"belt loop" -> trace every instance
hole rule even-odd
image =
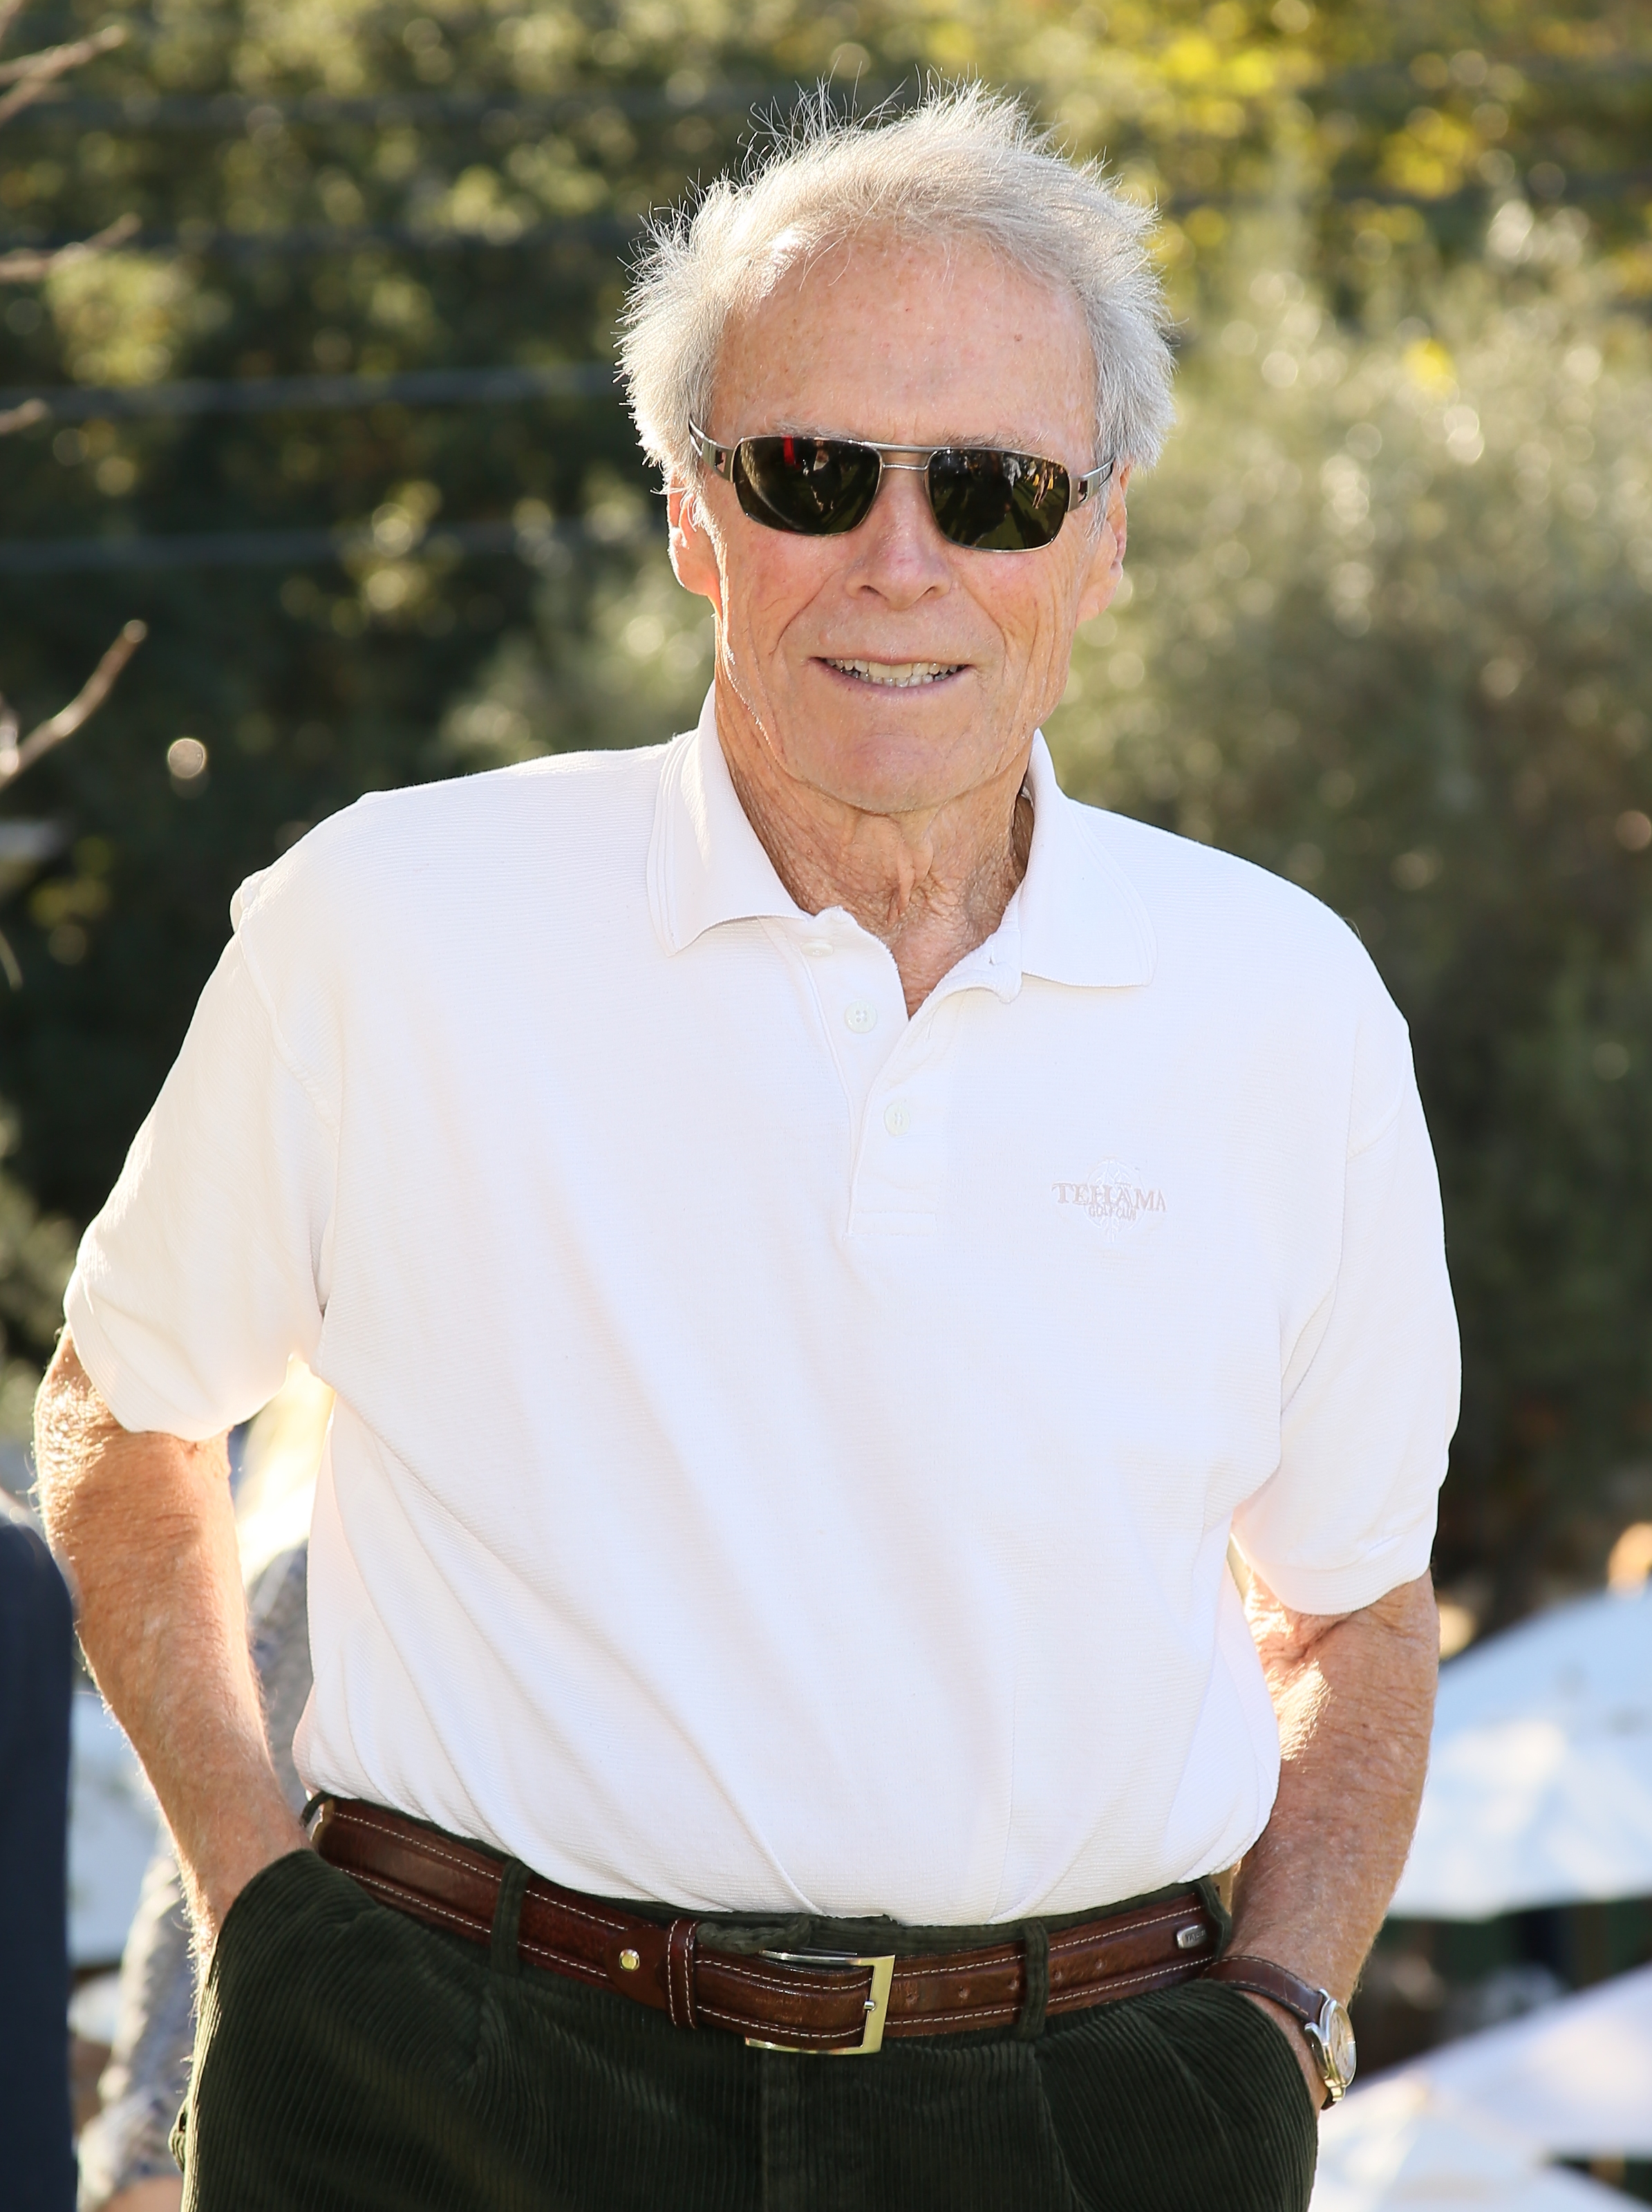
[[[687,1917],[674,1919],[669,1925],[667,1951],[667,1990],[669,2014],[673,2026],[696,2028],[699,2024],[695,2001],[695,1958],[697,1923]]]
[[[1036,2040],[1043,2032],[1049,1991],[1049,1938],[1048,1926],[1042,1920],[1026,1923],[1023,1929],[1025,1984],[1021,2011],[1014,2030],[1017,2039]]]
[[[513,1858],[507,1861],[502,1868],[491,1934],[490,1964],[494,1972],[512,1976],[519,1972],[519,1936],[521,1911],[531,1870],[521,1862]]]
[[[1198,1878],[1193,1886],[1198,1893],[1203,1905],[1215,1924],[1215,1942],[1211,1948],[1208,1964],[1224,1953],[1231,1936],[1232,1917],[1228,1900],[1231,1896],[1235,1868]]]

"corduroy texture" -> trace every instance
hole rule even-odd
[[[656,2014],[530,1966],[501,1972],[485,1953],[386,1909],[320,1860],[298,1853],[264,1870],[236,1903],[221,1937],[206,1993],[189,2106],[177,2140],[187,2172],[185,2212],[1303,2212],[1312,2187],[1317,2127],[1286,2038],[1238,1991],[1199,1984],[1050,2022],[1036,2042],[1008,2033],[893,2044],[867,2061],[760,2053],[723,2034],[677,2031]]]

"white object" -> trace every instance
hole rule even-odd
[[[1637,1896],[1652,1892],[1652,1588],[1631,1595],[1608,1593],[1565,1604],[1476,1645],[1442,1668],[1430,1767],[1416,1837],[1391,1910],[1395,1915],[1475,1919],[1531,1905]]]
[[[1652,1966],[1646,1966],[1560,2000],[1540,2011],[1442,2047],[1388,2079],[1409,2078],[1497,2124],[1519,2130],[1551,2157],[1652,2159]]]
[[[1030,866],[999,928],[910,1018],[890,951],[840,908],[805,915],[787,895],[734,794],[708,703],[698,729],[663,749],[565,758],[372,798],[330,819],[241,892],[236,931],[112,1199],[85,1239],[67,1304],[79,1353],[124,1424],[203,1437],[250,1413],[300,1354],[338,1396],[316,1494],[308,1576],[316,1688],[296,1745],[309,1784],[404,1808],[580,1889],[680,1903],[970,1923],[1095,1905],[1231,1863],[1264,1825],[1278,1773],[1276,1724],[1224,1559],[1230,1530],[1286,1601],[1317,1613],[1360,1606],[1423,1571],[1455,1404],[1455,1350],[1435,1177],[1402,1024],[1354,933],[1297,888],[1221,854],[1066,800],[1037,741]]]
[[[72,1701],[69,1866],[69,1949],[72,1967],[113,1966],[120,1959],[146,1868],[161,1834],[158,1809],[130,1741],[95,1689],[76,1689]]]
[[[1630,2199],[1599,2182],[1540,2164],[1540,2152],[1533,2142],[1442,2097],[1408,2071],[1389,2075],[1321,2114],[1319,2164],[1309,2212],[1465,2212],[1476,2206],[1494,2212],[1630,2212]]]
[[[69,2006],[69,2023],[73,2036],[94,2044],[113,2046],[120,2014],[121,1978],[118,1970],[98,1973],[76,1988]]]
[[[334,1395],[299,1359],[292,1360],[281,1389],[253,1421],[246,1443],[246,1469],[237,1498],[237,1531],[244,1577],[250,1589],[265,1567],[278,1555],[308,1540],[317,1475]]]

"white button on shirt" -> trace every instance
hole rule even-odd
[[[1278,1735],[1224,1559],[1230,1533],[1289,1604],[1324,1613],[1354,1609],[1424,1570],[1455,1404],[1455,1345],[1432,1164],[1402,1024],[1352,933],[1302,891],[1224,855],[1066,800],[1037,741],[1029,867],[993,940],[959,963],[909,1021],[890,954],[842,912],[799,913],[740,811],[708,709],[697,730],[654,750],[567,758],[366,799],[315,830],[238,897],[235,933],[114,1194],[84,1240],[66,1307],[80,1356],[123,1424],[200,1438],[250,1415],[299,1352],[337,1392],[308,1571],[315,1686],[297,1745],[311,1786],[379,1801],[500,1848],[571,1887],[701,1908],[777,1908],[963,1923],[1096,1906],[1231,1863],[1264,1826],[1277,1780]]]

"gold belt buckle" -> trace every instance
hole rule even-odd
[[[842,2057],[872,2055],[881,2047],[896,1954],[870,1956],[823,1952],[804,1953],[773,1951],[759,1954],[775,1962],[829,1967],[869,1967],[872,1972],[871,1991],[865,2003],[865,2020],[862,2039],[858,2045],[827,2051],[747,2037],[748,2047],[805,2055]]]

